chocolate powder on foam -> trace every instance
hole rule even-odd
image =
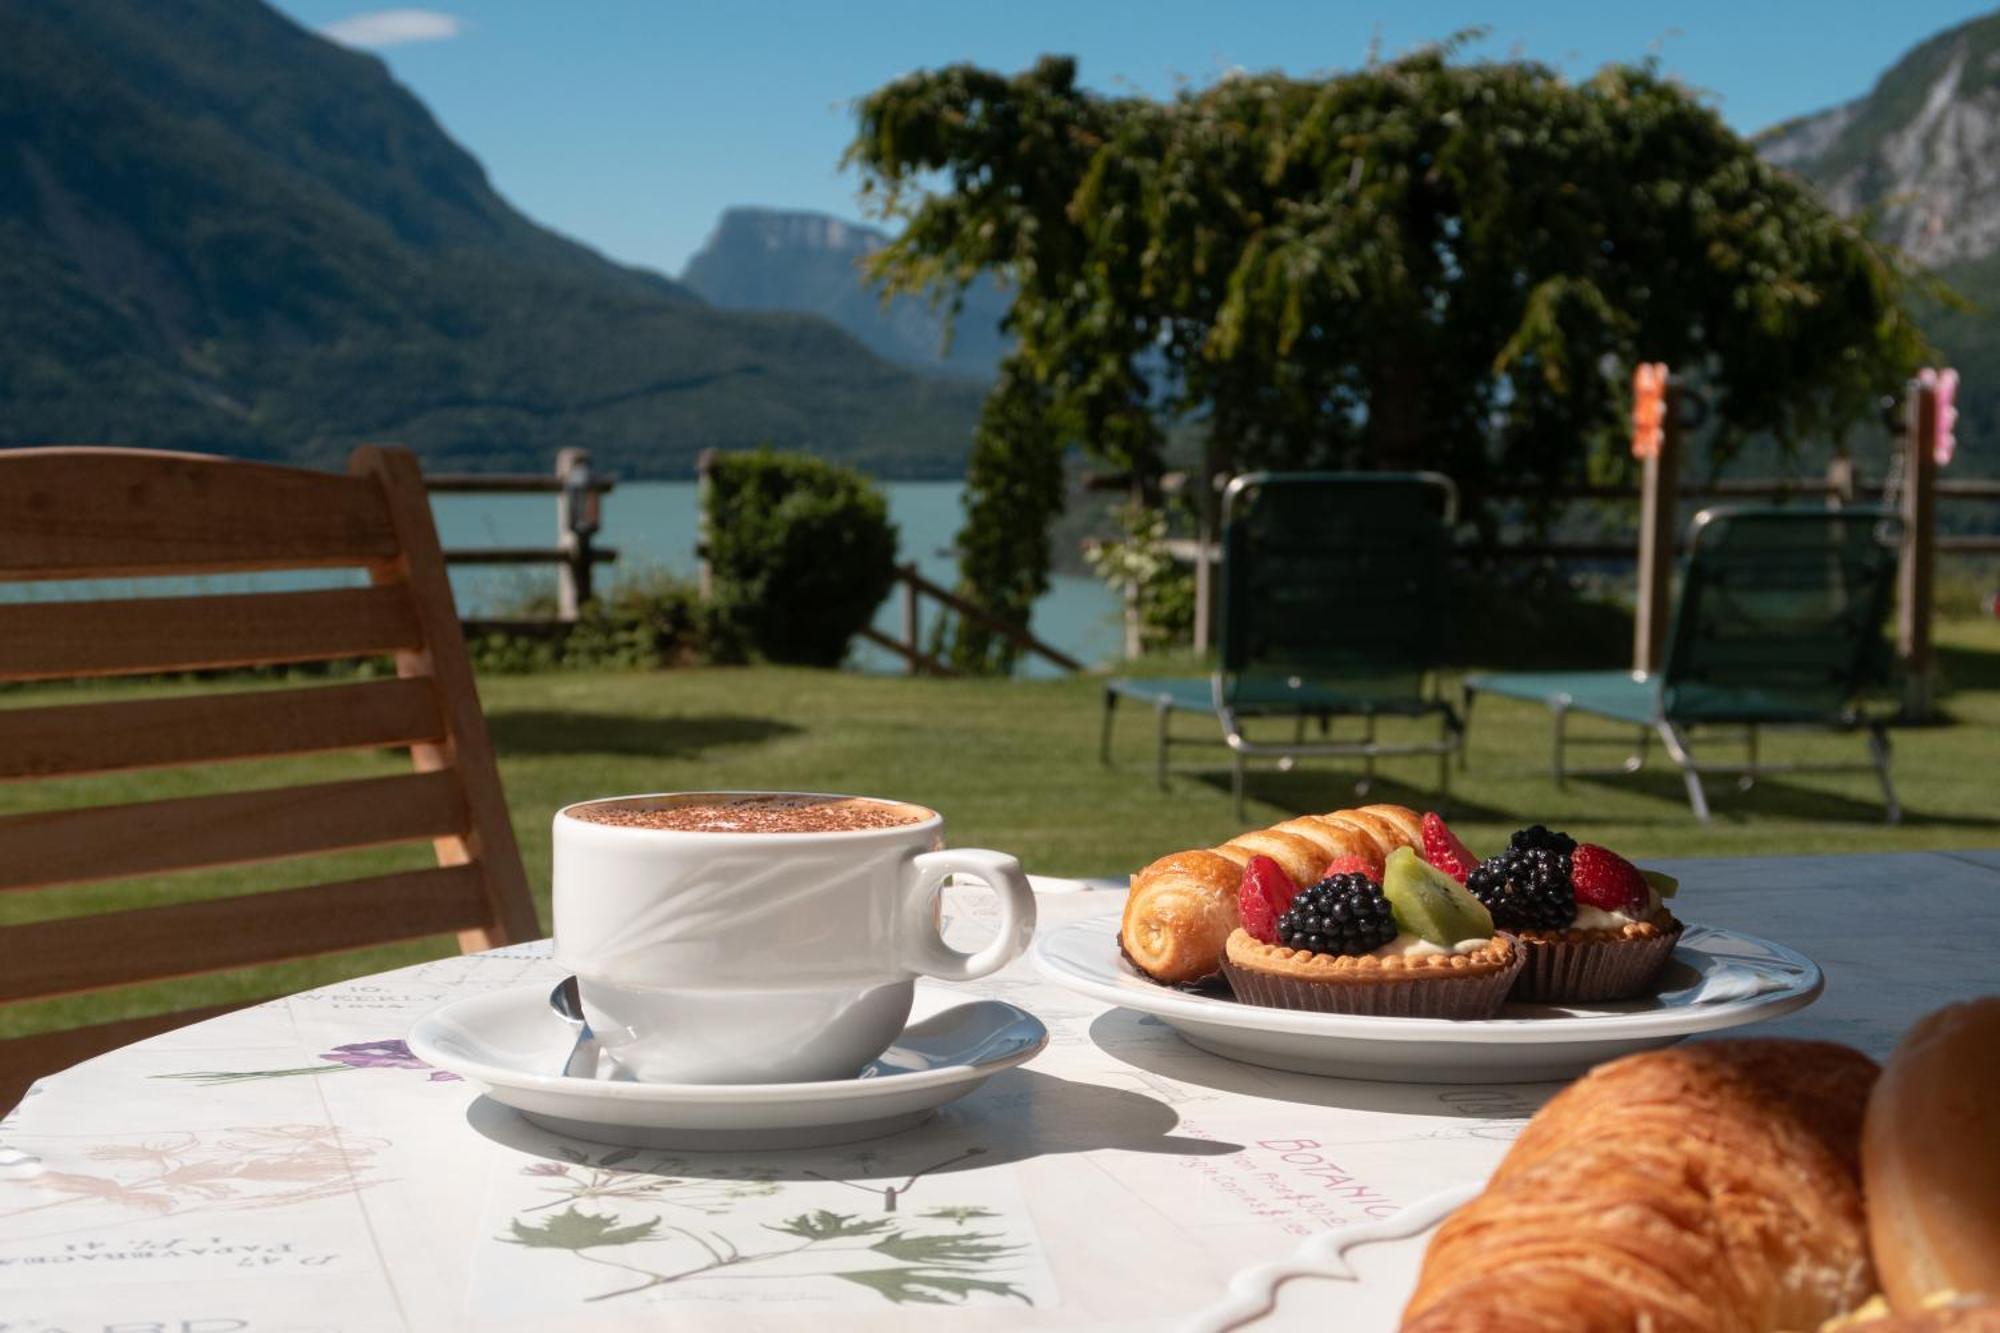
[[[929,817],[927,812],[911,806],[850,799],[831,800],[791,797],[770,797],[651,807],[610,804],[580,806],[569,813],[581,820],[613,826],[695,832],[790,833],[836,832],[896,827],[917,823]]]

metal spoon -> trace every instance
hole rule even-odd
[[[558,983],[550,993],[549,1002],[552,1009],[570,1025],[577,1035],[574,1044],[563,1066],[562,1076],[590,1079],[598,1078],[601,1050],[601,1045],[590,1027],[582,1007],[578,980],[573,974]]]

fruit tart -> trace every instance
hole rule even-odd
[[[1239,890],[1239,926],[1226,939],[1222,970],[1238,1001],[1286,1009],[1381,1016],[1475,1019],[1492,1017],[1504,1002],[1525,960],[1510,936],[1495,931],[1492,915],[1454,879],[1422,860],[1410,845],[1392,851],[1378,875],[1372,863],[1358,858],[1336,859],[1313,884],[1299,888],[1273,859],[1251,856]]]
[[[1497,926],[1515,935],[1527,959],[1510,998],[1517,1001],[1558,1004],[1587,1003],[1631,998],[1650,991],[1683,929],[1661,900],[1674,892],[1674,880],[1657,872],[1643,872],[1615,852],[1536,825],[1513,833],[1507,849],[1472,866],[1464,877],[1465,888],[1489,910]]]

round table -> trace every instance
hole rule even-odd
[[[1193,1049],[1152,1019],[1083,999],[1041,980],[1026,960],[967,988],[923,986],[920,1005],[991,995],[1032,1010],[1051,1030],[1050,1048],[909,1133],[836,1148],[722,1155],[623,1149],[559,1139],[410,1058],[400,1039],[420,1013],[471,991],[556,980],[545,943],[428,963],[301,994],[147,1040],[44,1081],[0,1127],[0,1325],[10,1330],[161,1330],[173,1333],[682,1329],[887,1330],[1207,1327],[1233,1276],[1286,1255],[1305,1237],[1390,1216],[1412,1202],[1483,1179],[1553,1085],[1413,1086],[1328,1080],[1240,1065]],[[1993,985],[1992,947],[2000,935],[2000,852],[1661,862],[1684,882],[1677,907],[1687,919],[1768,935],[1810,953],[1827,972],[1827,993],[1812,1009],[1755,1031],[1846,1040],[1880,1058],[1920,1013]],[[1366,1245],[1347,1256],[1351,1276],[1291,1281],[1256,1327],[1391,1328],[1421,1253],[1421,1240]],[[1120,894],[1081,890],[1041,895],[1045,927],[1120,909]],[[969,896],[949,910],[977,917],[984,899]]]

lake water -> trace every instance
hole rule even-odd
[[[617,563],[597,567],[599,584],[657,568],[692,579],[696,568],[697,490],[693,482],[622,482],[604,498],[599,542],[620,552]],[[432,500],[441,543],[448,550],[484,547],[555,547],[557,538],[555,496],[547,494],[446,494]],[[1098,580],[1077,576],[1055,576],[1049,593],[1034,608],[1030,627],[1039,638],[1089,664],[1107,661],[1118,653],[1121,641],[1118,602]],[[899,534],[899,555],[932,580],[949,587],[957,581],[951,544],[962,520],[959,482],[897,482],[882,484]],[[0,583],[0,601],[218,593],[335,586],[361,582],[359,571],[293,571],[270,575],[217,575],[188,579],[101,580],[84,583]],[[450,574],[461,614],[471,618],[499,614],[538,591],[553,599],[556,583],[555,565],[456,566]],[[857,644],[852,665],[867,671],[901,671],[900,659],[871,645]],[[893,590],[876,617],[876,627],[893,637],[900,635],[900,595]],[[1021,673],[1043,677],[1061,673],[1041,658],[1027,657]],[[938,612],[935,604],[923,599],[920,643],[926,641]]]
[[[695,573],[696,487],[692,482],[623,482],[604,498],[599,542],[620,552],[617,564],[598,567],[599,581],[646,569],[662,569],[691,579]],[[547,495],[439,495],[432,503],[442,543],[447,549],[555,544],[555,499]],[[1089,664],[1104,662],[1118,655],[1122,639],[1119,602],[1102,583],[1090,577],[1058,575],[1032,613],[1031,628],[1038,638]],[[955,482],[892,482],[881,484],[899,534],[899,559],[913,561],[927,578],[951,588],[958,578],[951,544],[962,522],[961,485]],[[452,577],[463,615],[486,614],[532,590],[554,594],[555,567],[458,567]],[[900,660],[870,645],[857,644],[854,665],[869,671],[900,670]],[[876,628],[893,637],[900,635],[900,592],[893,590],[876,617]],[[1060,673],[1041,658],[1024,658],[1022,673],[1040,676]],[[927,636],[936,617],[936,604],[922,598],[922,635]]]

